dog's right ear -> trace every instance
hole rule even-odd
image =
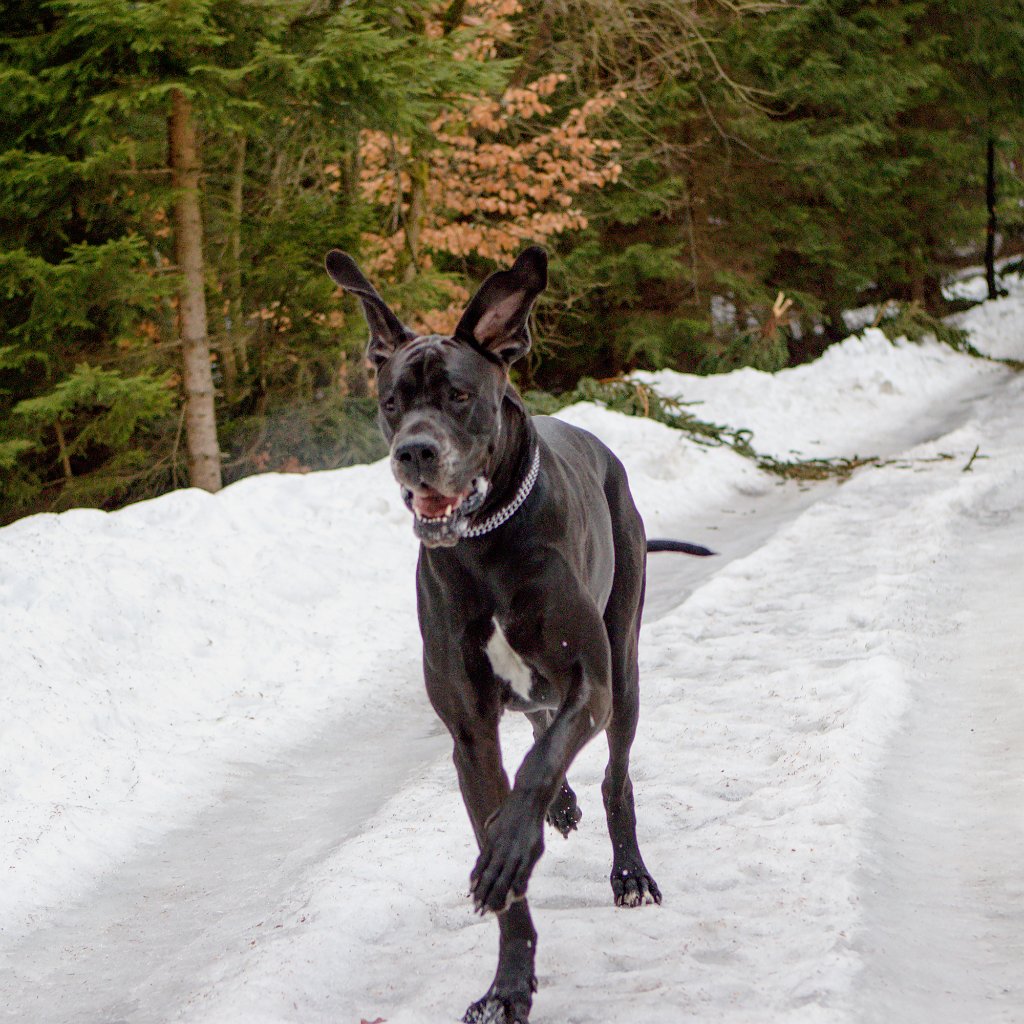
[[[416,336],[414,332],[405,327],[362,273],[355,262],[348,254],[336,249],[327,254],[325,261],[326,270],[336,284],[359,298],[370,330],[370,337],[367,349],[367,358],[378,368],[392,356],[398,347]]]
[[[546,288],[548,259],[546,251],[538,246],[530,246],[519,255],[510,269],[494,273],[487,278],[469,303],[456,328],[455,335],[475,347],[483,349],[507,367],[527,352],[531,345],[528,323],[530,312],[537,297]]]

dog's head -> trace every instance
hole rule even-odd
[[[359,298],[370,329],[367,357],[376,366],[380,427],[390,446],[392,469],[408,507],[414,512],[414,532],[426,546],[453,546],[469,529],[469,517],[484,505],[491,481],[502,430],[502,404],[509,385],[508,368],[531,348],[528,320],[535,299],[547,285],[547,254],[538,246],[522,252],[510,269],[492,274],[472,298],[452,335],[418,335],[404,326],[347,254],[334,249],[326,257],[327,272],[336,283]]]

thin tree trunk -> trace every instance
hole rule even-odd
[[[911,300],[917,303],[930,313],[934,315],[939,315],[943,312],[944,304],[940,278],[934,273],[930,273],[922,266],[917,266],[911,278],[910,293]]]
[[[226,278],[226,305],[225,316],[220,319],[223,327],[218,348],[219,361],[223,372],[225,397],[230,404],[236,397],[238,375],[236,353],[236,299],[237,261],[235,263],[237,230],[235,195],[238,149],[236,147],[236,161],[232,170],[231,187],[227,225],[228,239],[225,274]]]
[[[204,284],[203,232],[199,198],[201,160],[197,142],[191,102],[179,89],[171,90],[171,112],[169,120],[169,144],[173,186],[175,190],[174,217],[176,259],[183,280],[179,295],[179,318],[182,347],[186,418],[186,434],[191,484],[212,492],[222,487],[220,456],[217,433]]]
[[[62,425],[59,419],[54,423],[60,457],[66,481],[71,480],[73,475],[67,448],[66,440]]]
[[[442,21],[443,31],[444,35],[448,35],[458,27],[461,23],[465,12],[466,0],[453,0],[446,11]]]
[[[989,135],[987,142],[986,165],[986,201],[988,216],[985,251],[985,263],[988,299],[996,299],[999,294],[996,278],[995,263],[995,249],[997,230],[995,156],[995,141],[993,136]]]
[[[243,194],[247,139],[243,133],[237,140],[231,181],[227,286],[229,303],[228,312],[230,327],[223,351],[226,387],[229,397],[233,398],[237,390],[237,379],[239,362],[244,373],[248,371],[247,337],[244,330],[241,279],[241,226],[243,211]]]
[[[518,89],[524,86],[532,73],[537,62],[547,48],[551,45],[552,33],[552,6],[549,0],[544,1],[533,36],[529,46],[514,72],[507,85],[507,89]]]
[[[409,261],[405,268],[403,278],[406,282],[411,281],[420,271],[420,242],[422,227],[426,217],[426,197],[429,174],[429,166],[426,158],[413,153],[409,166],[410,182],[410,198],[405,227],[406,241]]]

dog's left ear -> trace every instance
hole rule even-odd
[[[415,333],[405,327],[362,273],[352,257],[336,248],[327,254],[325,261],[326,270],[336,284],[359,298],[370,330],[370,337],[367,349],[367,358],[378,368],[391,357],[399,346],[415,337]]]
[[[529,314],[538,295],[545,289],[547,282],[547,253],[542,247],[532,246],[520,254],[509,270],[496,272],[487,278],[467,307],[453,335],[486,350],[508,366],[529,351],[531,343],[528,325]]]

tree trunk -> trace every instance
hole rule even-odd
[[[186,407],[186,432],[191,484],[212,492],[222,487],[205,298],[202,220],[199,201],[199,183],[201,164],[190,100],[177,88],[171,91],[172,108],[169,120],[169,144],[173,186],[175,190],[174,213],[175,251],[182,284],[179,294],[179,319],[183,359],[183,375]]]
[[[523,87],[533,72],[537,62],[551,44],[553,12],[550,0],[545,0],[542,6],[534,33],[531,41],[508,83],[506,89],[518,89]]]
[[[987,140],[986,169],[986,202],[988,214],[985,253],[985,264],[988,298],[993,300],[999,296],[995,267],[995,248],[998,223],[996,211],[995,141],[990,134]]]
[[[429,166],[426,158],[413,152],[409,166],[410,184],[410,197],[405,226],[407,252],[409,261],[405,268],[403,279],[407,282],[416,277],[420,269],[420,243],[422,227],[426,218],[426,196],[429,177]]]
[[[73,474],[62,424],[58,418],[54,423],[59,452],[65,479],[69,481],[73,478]]]
[[[461,23],[465,12],[466,4],[466,0],[453,0],[446,11],[442,21],[443,31],[444,35],[448,35],[458,27]]]
[[[244,329],[241,278],[241,225],[243,213],[243,195],[247,140],[243,133],[237,140],[231,181],[227,285],[228,289],[228,311],[229,325],[223,353],[224,360],[226,389],[230,399],[236,395],[238,367],[239,363],[243,372],[248,372],[248,350],[246,333]]]
[[[923,266],[919,266],[915,270],[911,278],[910,296],[912,301],[916,302],[928,312],[937,316],[944,312],[945,302],[942,292],[941,280],[936,274],[927,272]]]

